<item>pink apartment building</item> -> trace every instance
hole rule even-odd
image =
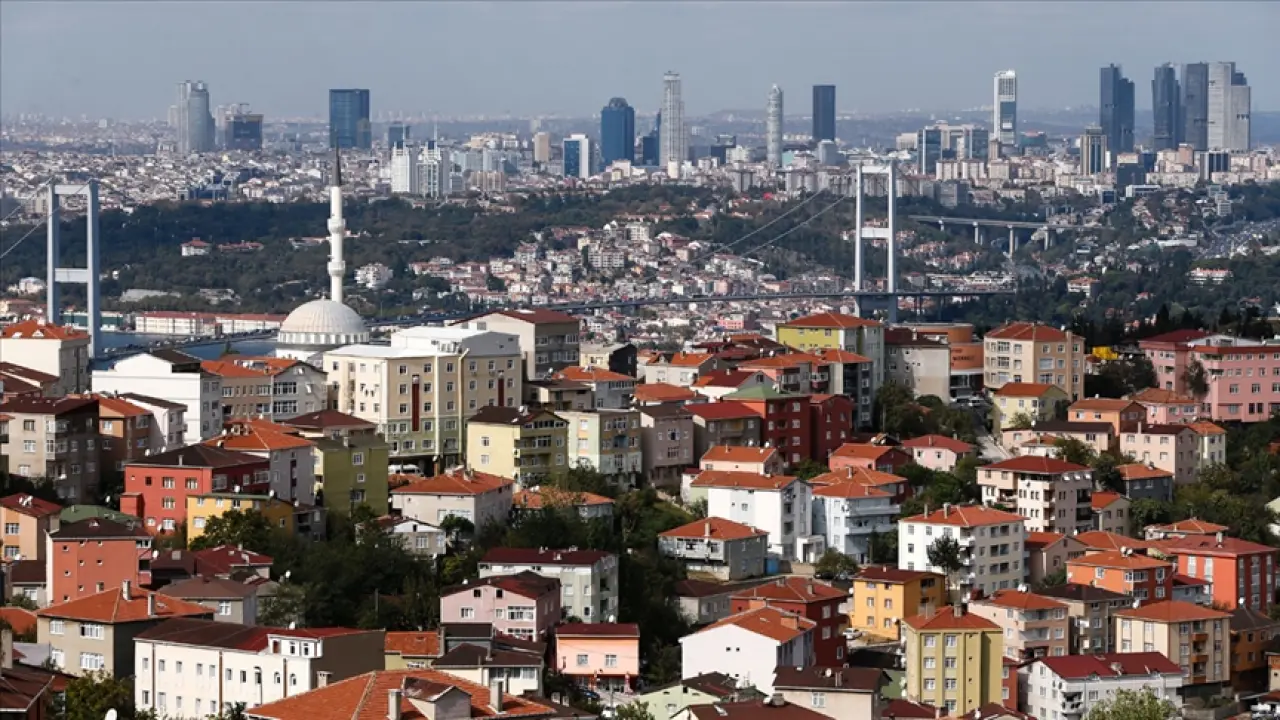
[[[1176,486],[1194,483],[1201,465],[1199,449],[1201,437],[1187,424],[1138,424],[1123,428],[1119,436],[1119,450],[1124,455],[1132,457],[1140,464],[1166,471],[1172,475]]]
[[[639,672],[639,645],[640,635],[638,625],[626,623],[567,623],[555,629],[554,669],[587,687],[621,693],[631,692]]]
[[[514,575],[494,576],[473,580],[445,589],[441,595],[441,610],[440,619],[442,623],[491,623],[494,631],[525,639],[549,639],[549,632],[561,618],[560,580],[545,578],[528,570]]]
[[[1161,388],[1148,388],[1130,396],[1132,400],[1141,404],[1147,409],[1147,422],[1158,424],[1185,423],[1194,421],[1199,415],[1199,404],[1193,397]]]
[[[1187,370],[1198,363],[1204,370],[1208,391],[1200,399],[1200,417],[1218,421],[1258,422],[1267,420],[1273,412],[1280,411],[1280,344],[1206,333],[1201,331],[1177,331],[1141,341],[1139,346],[1152,362],[1160,388],[1186,395],[1192,394],[1185,377]]]

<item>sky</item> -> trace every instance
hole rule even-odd
[[[329,87],[369,87],[375,117],[388,113],[590,116],[614,96],[623,96],[643,114],[659,106],[665,70],[681,73],[687,114],[764,107],[768,90],[776,82],[787,95],[787,114],[808,112],[812,84],[835,84],[841,113],[972,108],[990,104],[993,73],[1008,68],[1017,70],[1022,108],[1046,109],[1098,104],[1099,67],[1118,62],[1136,84],[1138,108],[1150,108],[1152,68],[1163,62],[1234,60],[1251,83],[1254,110],[1280,110],[1280,60],[1275,39],[1280,23],[1280,2],[1126,2],[1050,1],[978,2],[679,2],[668,0],[545,2],[289,1],[90,2],[0,1],[0,111],[127,119],[164,118],[182,80],[205,80],[214,105],[244,102],[270,117],[324,116]]]

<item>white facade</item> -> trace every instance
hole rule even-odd
[[[153,398],[134,395],[125,400],[146,410],[152,414],[153,418],[150,428],[148,443],[152,455],[164,453],[187,445],[186,438],[186,407]]]
[[[707,488],[708,516],[719,517],[766,531],[769,536],[769,551],[771,555],[790,560],[802,559],[802,540],[808,540],[812,534],[811,525],[812,488],[805,482],[796,480],[780,489],[714,486]]]
[[[199,361],[194,359],[196,371],[175,371],[175,364],[149,354],[141,354],[122,359],[110,370],[95,370],[92,374],[92,387],[94,392],[133,393],[155,397],[186,405],[185,420],[185,441],[191,443],[210,438],[220,433],[222,428],[222,391],[220,378],[199,369]]]
[[[1139,693],[1148,690],[1179,707],[1183,704],[1179,694],[1185,680],[1181,672],[1104,675],[1100,672],[1089,676],[1064,678],[1058,674],[1046,662],[1037,660],[1028,666],[1022,689],[1025,712],[1039,718],[1056,718],[1060,720],[1078,720],[1088,716],[1095,705],[1104,700],[1113,700],[1117,691],[1125,690]]]
[[[465,518],[479,528],[491,522],[506,522],[512,506],[512,485],[506,484],[465,494],[460,493],[454,494],[402,492],[392,492],[390,496],[391,507],[406,517],[430,524],[438,525],[451,515]]]
[[[942,569],[931,564],[927,556],[928,549],[938,538],[950,536],[958,539],[963,568],[951,577],[951,586],[963,589],[978,589],[989,595],[1000,589],[1015,589],[1024,582],[1027,574],[1024,562],[1026,532],[1024,517],[989,508],[970,506],[935,511],[929,515],[905,519],[898,523],[900,569],[929,571],[947,575]]]
[[[426,148],[421,152],[416,169],[419,177],[418,182],[419,193],[424,196],[432,198],[441,198],[447,196],[451,189],[451,176],[452,160],[445,156],[442,150],[435,148]]]
[[[684,105],[682,97],[682,82],[679,74],[668,71],[664,76],[664,90],[659,143],[659,166],[665,168],[669,177],[676,178],[680,177],[680,168],[688,159],[688,138],[684,117]]]
[[[682,680],[713,672],[723,673],[736,679],[740,687],[753,686],[767,696],[772,694],[776,667],[805,667],[812,664],[813,650],[812,629],[783,642],[731,623],[722,623],[681,638],[682,662]]]
[[[783,124],[784,113],[783,106],[783,91],[775,84],[769,92],[766,113],[766,161],[770,166],[775,168],[780,167],[782,162]]]
[[[586,178],[592,175],[591,168],[592,146],[589,138],[583,134],[574,134],[562,141],[563,176],[567,177]],[[572,155],[569,148],[575,148],[577,161],[576,165],[571,167],[570,162]]]
[[[576,617],[587,623],[615,622],[619,607],[618,590],[619,586],[618,559],[609,553],[592,564],[572,564],[554,561],[555,551],[548,551],[545,558],[526,562],[481,562],[479,568],[480,578],[515,574],[526,571],[533,572],[540,576],[559,580],[561,584],[561,608],[566,615]]]
[[[1210,150],[1248,151],[1251,141],[1251,91],[1242,73],[1237,72],[1234,62],[1210,62],[1208,66],[1208,112],[1207,143]]]
[[[411,149],[402,145],[392,148],[390,162],[390,181],[392,193],[417,195],[420,191],[420,177],[417,171],[417,162]]]
[[[824,537],[826,547],[848,555],[861,565],[871,562],[870,543],[873,534],[893,532],[895,520],[901,508],[889,493],[872,488],[858,487],[864,494],[844,497],[836,495],[840,486],[836,485],[831,488],[821,488],[815,492],[813,499],[814,532]]]
[[[355,274],[357,284],[372,290],[377,290],[385,287],[393,277],[393,271],[388,267],[380,263],[371,263],[358,268]]]

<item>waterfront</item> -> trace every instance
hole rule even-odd
[[[173,336],[115,332],[104,332],[99,335],[100,346],[104,350],[125,347],[130,345],[147,346],[154,342],[174,341],[180,338]],[[231,341],[229,347],[241,355],[262,355],[275,353],[275,340],[257,338],[249,340]],[[203,359],[217,359],[228,349],[228,342],[209,337],[209,343],[181,349],[181,351]],[[101,369],[109,367],[121,358],[117,357],[109,360],[96,362],[94,366]]]

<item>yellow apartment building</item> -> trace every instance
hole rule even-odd
[[[1015,419],[1018,415],[1025,414],[1034,422],[1054,420],[1058,406],[1065,406],[1068,402],[1067,394],[1061,389],[1051,384],[1035,383],[1009,382],[992,392],[991,420],[993,431],[1003,431],[1013,428]]]
[[[273,527],[283,529],[292,535],[296,530],[295,518],[297,509],[291,503],[266,495],[225,493],[190,494],[186,499],[187,507],[187,537],[189,542],[203,535],[210,520],[232,511],[245,512],[256,511],[263,515]]]
[[[853,352],[870,359],[872,363],[872,374],[873,392],[883,384],[885,377],[885,343],[884,326],[876,321],[838,313],[826,312],[801,317],[776,326],[777,341],[792,348],[807,351],[831,349]]]
[[[866,566],[854,577],[850,591],[849,627],[869,637],[869,642],[880,641],[893,642],[899,640],[901,623],[904,618],[935,613],[945,605],[945,579],[942,575],[923,571],[903,570],[889,566]]]
[[[910,701],[934,706],[951,718],[970,713],[987,704],[1002,702],[1003,660],[1002,629],[989,620],[964,611],[959,605],[944,608],[932,615],[917,615],[903,621],[903,636],[905,643],[905,697]]]
[[[452,327],[414,327],[393,333],[389,345],[352,345],[325,352],[323,367],[338,411],[375,424],[377,433],[387,439],[393,464],[414,464],[425,470],[459,464],[466,445],[464,434],[467,420],[485,407],[519,407],[523,394],[522,356],[519,338],[512,334]]]
[[[1079,399],[1084,387],[1085,361],[1085,343],[1083,338],[1070,332],[1045,325],[1023,322],[1013,322],[989,332],[983,339],[984,363],[984,385],[989,390],[996,390],[1008,383],[1033,383],[1050,384],[1059,388],[1073,401]]]
[[[564,473],[569,469],[567,449],[568,422],[558,415],[546,410],[521,406],[517,408],[497,407],[484,408],[469,420],[467,428],[467,466],[478,472],[512,479],[524,485],[533,485]]]
[[[1159,652],[1181,666],[1185,673],[1185,685],[1227,685],[1231,680],[1230,624],[1232,616],[1228,613],[1184,601],[1168,600],[1112,612],[1112,618],[1116,650],[1120,652]]]

